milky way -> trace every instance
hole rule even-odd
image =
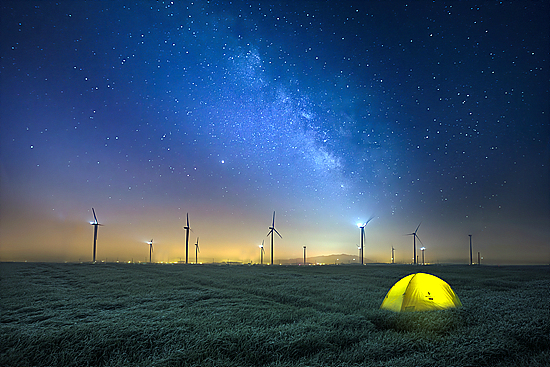
[[[375,216],[367,228],[365,256],[371,261],[388,262],[393,245],[399,262],[412,262],[412,240],[407,236],[422,221],[420,232],[429,262],[468,262],[468,233],[488,263],[548,263],[550,256],[548,85],[549,6],[542,2],[483,3],[457,2],[271,2],[59,2],[5,2],[2,6],[1,200],[2,260],[90,260],[92,205],[103,223],[98,242],[98,258],[145,261],[149,253],[145,241],[155,236],[156,261],[172,261],[184,256],[184,219],[188,212],[206,261],[259,262],[258,246],[265,237],[274,209],[283,239],[279,239],[275,259],[299,258],[305,244],[310,255],[356,254],[360,236],[356,224]]]

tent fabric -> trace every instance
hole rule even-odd
[[[398,281],[388,292],[380,308],[398,312],[422,311],[437,310],[450,308],[461,307],[462,305],[458,297],[447,283],[441,279],[430,274],[422,273],[416,273],[407,276]]]

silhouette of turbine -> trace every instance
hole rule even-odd
[[[364,230],[365,226],[375,217],[372,217],[368,219],[367,222],[361,224],[360,222],[358,225],[359,229],[360,227],[361,239],[361,245],[360,249],[361,253],[361,263],[363,266],[364,262],[364,250],[363,252],[364,246],[364,236],[365,238]]]
[[[472,236],[471,234],[467,235],[469,236],[470,254],[470,264],[471,266],[473,262],[472,257]]]
[[[148,242],[146,243],[149,244],[150,250],[150,261],[149,261],[151,264],[152,260],[153,244],[153,239],[152,239]]]
[[[271,235],[271,265],[273,265],[273,239],[274,235],[273,234],[274,232],[278,234],[281,239],[282,239],[282,237],[279,232],[275,229],[275,212],[274,210],[273,217],[272,226],[268,228],[271,230],[268,232],[267,236]]]
[[[393,246],[392,247],[391,262],[393,265],[395,260],[394,256],[395,250]]]
[[[418,264],[417,263],[416,248],[416,241],[417,237],[418,239],[422,245],[423,245],[422,241],[420,239],[417,234],[417,232],[422,222],[420,222],[416,229],[416,230],[412,233],[406,235],[412,235],[413,237],[413,250],[414,248],[413,255],[414,256],[413,261],[414,265]]]
[[[186,226],[185,226],[182,228],[186,230],[186,262],[184,263],[188,264],[188,258],[189,232],[191,230],[189,224],[189,216],[187,212],[187,219]]]
[[[98,226],[102,226],[102,224],[99,224],[99,223],[96,216],[94,208],[92,206],[92,210],[94,218],[94,222],[89,222],[91,223],[89,224],[94,226],[94,233],[93,252],[93,261],[95,264],[96,260],[96,248],[97,238]]]
[[[195,264],[198,264],[198,253],[200,252],[199,245],[199,237],[197,237],[197,241],[195,245],[196,249],[196,260]]]
[[[263,254],[265,253],[264,244],[264,240],[262,240],[262,244],[259,246],[260,250],[261,260],[261,265],[263,265]]]

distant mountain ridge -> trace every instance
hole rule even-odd
[[[324,264],[328,265],[333,264],[360,264],[361,262],[360,256],[355,255],[343,254],[333,254],[329,255],[314,256],[310,257],[306,256],[306,260],[307,264]],[[298,265],[303,264],[303,258],[296,258],[292,259],[277,260],[277,263],[283,265]],[[374,262],[370,259],[364,258],[363,263],[369,263]]]

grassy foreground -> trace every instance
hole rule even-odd
[[[288,267],[180,265],[1,263],[0,268],[0,366],[360,366],[547,366],[550,360],[550,268],[546,266],[535,267],[437,266],[418,267],[398,265]],[[427,272],[448,281],[465,306],[460,309],[432,312],[399,314],[379,309],[385,294],[396,281],[412,272]]]

